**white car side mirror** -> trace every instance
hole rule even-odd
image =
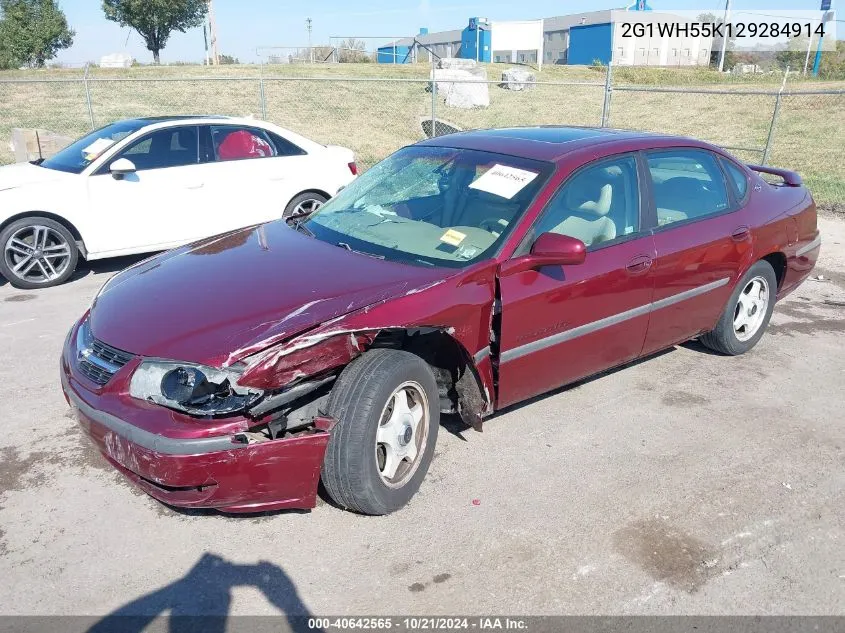
[[[136,167],[133,162],[126,158],[119,158],[110,164],[109,169],[113,177],[117,179],[122,179],[125,175],[133,173],[136,171]]]

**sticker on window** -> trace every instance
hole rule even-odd
[[[537,177],[537,173],[503,165],[496,164],[481,176],[468,186],[471,188],[481,190],[510,200],[520,191]]]
[[[466,234],[460,232],[453,229],[449,229],[441,236],[440,241],[441,241],[452,246],[459,246],[464,239],[466,238]]]
[[[105,138],[99,138],[81,151],[85,160],[92,161],[100,155],[107,149],[113,145],[115,141]]]

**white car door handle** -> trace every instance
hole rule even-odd
[[[204,182],[197,182],[195,183],[190,183],[185,185],[185,188],[190,189],[198,189],[203,187],[204,186]]]

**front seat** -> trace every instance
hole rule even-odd
[[[613,188],[610,183],[599,179],[591,179],[581,183],[573,183],[581,186],[570,186],[568,194],[564,196],[564,203],[569,211],[566,218],[551,230],[551,232],[567,235],[582,240],[587,246],[614,239],[617,234],[616,224],[608,215],[611,209],[611,204],[613,197]]]

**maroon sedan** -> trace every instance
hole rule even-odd
[[[374,167],[310,217],[246,228],[155,256],[112,277],[68,335],[61,361],[62,388],[85,430],[114,467],[155,498],[173,506],[215,508],[231,512],[314,507],[319,479],[337,505],[363,513],[384,515],[401,507],[416,493],[432,461],[441,413],[456,413],[475,428],[498,409],[695,337],[710,348],[731,356],[750,350],[762,336],[776,302],[809,276],[821,244],[813,199],[794,172],[744,165],[717,147],[692,139],[614,131],[555,127],[480,131],[446,136],[404,148]]]

